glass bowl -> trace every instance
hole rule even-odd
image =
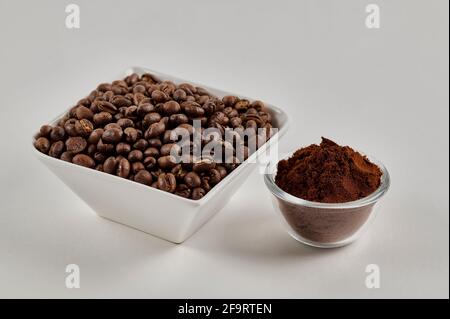
[[[326,203],[314,202],[302,199],[287,193],[276,185],[275,180],[278,162],[271,162],[267,165],[264,176],[265,183],[272,195],[272,200],[274,208],[281,218],[289,234],[295,239],[305,244],[316,247],[325,248],[333,248],[348,245],[357,239],[365,229],[375,214],[376,205],[387,191],[390,185],[390,179],[388,171],[383,164],[370,157],[368,157],[372,163],[376,164],[382,172],[380,187],[368,196],[358,200],[344,203]]]

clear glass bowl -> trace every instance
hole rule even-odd
[[[368,196],[355,201],[342,203],[324,203],[308,201],[294,196],[284,191],[275,184],[276,169],[278,162],[272,162],[267,165],[264,177],[265,184],[271,193],[273,205],[276,211],[280,216],[290,235],[295,239],[307,245],[323,248],[331,248],[338,247],[350,244],[358,238],[367,226],[375,214],[375,208],[377,203],[387,191],[390,185],[390,179],[388,171],[383,164],[369,157],[370,161],[378,166],[382,172],[381,183],[378,189]]]

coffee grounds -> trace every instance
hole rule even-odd
[[[380,185],[382,174],[378,166],[370,162],[368,158],[355,151],[348,146],[340,146],[331,140],[322,137],[322,141],[320,145],[314,144],[296,151],[293,156],[286,160],[281,160],[278,164],[278,169],[275,181],[278,186],[288,193],[297,197],[310,201],[328,203],[342,203],[357,200],[366,197],[375,191]]]

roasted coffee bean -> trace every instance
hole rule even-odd
[[[67,162],[72,162],[73,157],[74,155],[70,152],[66,151],[61,154],[60,159]]]
[[[189,172],[184,176],[184,180],[185,184],[191,188],[195,188],[200,186],[201,184],[201,179],[199,175],[197,173],[193,172]]]
[[[134,177],[134,181],[145,185],[149,185],[149,187],[152,183],[152,176],[148,171],[144,170],[139,170]]]
[[[105,153],[104,153],[97,151],[94,155],[94,160],[98,163],[102,163],[107,159],[108,155]]]
[[[113,117],[110,113],[106,112],[102,112],[94,114],[93,119],[93,121],[96,125],[101,126],[99,125],[104,125],[111,122],[113,118]]]
[[[205,196],[206,193],[204,189],[200,187],[197,187],[192,190],[191,198],[194,200],[198,200]]]
[[[105,101],[99,101],[97,105],[100,112],[101,111],[107,112],[113,114],[117,113],[118,109],[115,105],[109,102]]]
[[[76,108],[75,113],[76,116],[78,120],[86,119],[88,120],[92,120],[93,118],[93,113],[90,109],[85,106],[80,106]]]
[[[64,127],[65,131],[68,135],[73,137],[78,135],[75,129],[75,124],[77,120],[72,118],[70,119],[69,119],[64,123]]]
[[[241,100],[240,100],[234,104],[234,108],[239,112],[244,112],[248,109],[249,105],[250,104],[248,100],[244,99],[243,99]]]
[[[154,90],[151,94],[151,98],[153,99],[154,103],[162,103],[166,101],[168,97],[167,96],[165,93],[159,90]]]
[[[183,104],[184,108],[184,112],[189,116],[195,117],[199,117],[203,116],[205,112],[203,108],[198,103],[194,102],[184,102]]]
[[[71,137],[67,139],[65,143],[67,151],[72,152],[70,153],[76,154],[81,152],[87,147],[87,143],[85,139],[81,137]]]
[[[130,164],[128,160],[124,158],[121,158],[118,163],[116,173],[119,177],[126,178],[129,176],[131,167],[130,168]]]
[[[138,106],[137,111],[137,115],[142,117],[149,113],[154,111],[155,109],[154,105],[150,103],[142,103]]]
[[[93,130],[90,135],[88,139],[88,143],[93,144],[97,144],[101,138],[102,135],[104,131],[102,128],[98,128],[94,130]]]
[[[115,174],[117,168],[118,162],[114,156],[110,156],[104,161],[103,166],[103,171],[106,173],[111,174]]]
[[[141,170],[145,170],[145,167],[143,163],[141,162],[135,162],[131,164],[131,171],[134,175],[135,174]]]
[[[103,172],[103,164],[98,164],[95,166],[95,170],[102,172]]]
[[[52,126],[50,125],[43,125],[43,127],[42,125],[39,132],[40,134],[39,138],[40,137],[48,137],[50,134],[52,130]]]
[[[149,143],[147,140],[143,139],[139,139],[136,143],[133,144],[133,148],[138,149],[142,151],[143,151],[148,147]]]
[[[165,103],[164,102],[163,108],[163,112],[164,110],[165,114],[170,115],[180,112],[181,108],[179,104],[175,101],[169,101]]]
[[[142,161],[143,157],[143,155],[142,151],[138,150],[132,150],[128,155],[128,160],[131,162],[135,162]]]
[[[112,129],[116,129],[122,131],[122,130],[121,126],[116,123],[110,123],[104,126],[104,130]]]
[[[119,108],[122,107],[127,107],[131,105],[132,103],[131,101],[123,96],[122,97],[118,91],[114,92],[119,95],[114,96],[111,100],[111,103],[115,105],[115,106]],[[120,91],[122,90],[121,88]],[[116,87],[117,89],[117,86]]]
[[[173,96],[174,99],[179,102],[185,100],[187,95],[185,91],[181,89],[178,89],[174,91]]]
[[[95,162],[90,156],[83,154],[78,154],[73,157],[72,162],[77,165],[83,166],[89,168],[94,168],[95,166]]]
[[[123,132],[121,130],[113,128],[103,131],[105,132],[102,135],[102,141],[105,143],[117,143],[121,140]]]
[[[204,189],[205,193],[209,192],[211,188],[210,182],[210,178],[206,176],[205,176],[201,178],[201,188]]]
[[[191,194],[191,190],[187,185],[183,184],[178,184],[176,189],[175,192],[176,195],[186,198],[189,198]]]
[[[207,158],[203,159],[194,163],[193,166],[193,170],[198,173],[210,171],[211,169],[215,168],[216,163],[211,159]]]
[[[189,122],[189,118],[184,114],[180,114],[182,113],[178,114],[172,114],[169,118],[169,122],[172,124],[176,125],[185,124]]]
[[[158,177],[158,181],[157,179],[159,189],[168,192],[173,193],[176,189],[177,184],[175,176],[171,173],[161,173]]]
[[[114,144],[104,143],[102,139],[101,138],[97,144],[97,150],[100,152],[105,154],[108,153],[112,152],[114,149]]]
[[[237,102],[238,98],[235,96],[224,96],[222,99],[222,100],[225,105],[225,107],[230,107],[235,106],[233,105]]]
[[[221,174],[218,169],[211,169],[209,172],[209,181],[211,185],[215,185],[215,184],[219,183],[222,178]]]
[[[156,158],[149,156],[148,156],[144,158],[143,163],[143,164],[147,170],[151,170],[156,167],[157,163],[157,162]]]
[[[88,145],[86,153],[90,156],[94,156],[97,150],[97,148],[95,144],[92,144]]]
[[[162,146],[162,142],[159,138],[155,138],[153,139],[149,139],[148,142],[148,146],[152,147],[159,148]]]
[[[161,156],[172,155],[179,155],[181,150],[179,145],[178,145],[174,143],[169,143],[163,145],[160,150],[160,154]]]
[[[88,137],[93,131],[94,127],[92,123],[89,120],[85,119],[81,119],[75,123],[75,129],[79,136]]]
[[[159,122],[157,123],[155,123],[151,124],[147,131],[145,133],[145,138],[148,139],[153,138],[160,135],[164,133],[165,129],[165,125],[163,123]]]
[[[134,128],[135,125],[133,121],[129,118],[122,118],[118,120],[117,119],[117,123],[124,131],[127,128]]]
[[[137,141],[138,137],[138,133],[136,129],[132,127],[128,127],[124,129],[124,133],[126,141],[130,143],[134,143]]]
[[[158,149],[154,147],[151,147],[147,148],[144,152],[144,156],[147,157],[149,156],[157,158],[158,156],[159,158],[160,153]]]
[[[161,120],[161,116],[160,114],[155,112],[151,112],[151,113],[146,114],[143,120],[143,124],[147,127],[155,123],[157,123]]]
[[[35,141],[34,145],[39,151],[46,154],[49,152],[50,148],[51,147],[50,142],[47,138],[44,137],[40,137]]]
[[[63,140],[65,136],[65,132],[64,128],[63,128],[59,126],[54,126],[56,127],[53,127],[50,133],[50,139],[53,141],[58,141]]]
[[[176,161],[174,157],[170,155],[165,156],[159,157],[157,161],[160,168],[161,167],[163,169],[169,169],[173,168],[176,164]]]
[[[131,151],[131,147],[130,144],[121,142],[116,145],[116,152],[121,155],[127,156],[127,154]]]

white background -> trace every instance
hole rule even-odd
[[[34,1],[0,0],[0,297],[330,297],[449,297],[449,205],[448,2],[444,0],[422,1],[330,1],[74,1],[81,7],[81,29],[67,30],[64,23],[66,1]],[[43,124],[87,94],[100,82],[112,80],[126,68],[133,65],[143,66],[226,90],[265,100],[284,108],[291,115],[292,127],[280,143],[280,151],[285,152],[319,141],[322,135],[370,154],[383,162],[391,172],[392,187],[380,206],[379,214],[366,234],[356,243],[342,249],[322,250],[306,247],[291,239],[279,223],[260,175],[256,171],[221,212],[185,243],[175,245],[98,217],[66,187],[31,155],[31,135]],[[365,27],[365,5],[372,2],[381,7],[381,29],[371,31]],[[81,288],[68,290],[65,286],[65,265],[77,263],[81,269]],[[381,271],[381,289],[365,288],[365,266],[372,263],[379,264]]]

